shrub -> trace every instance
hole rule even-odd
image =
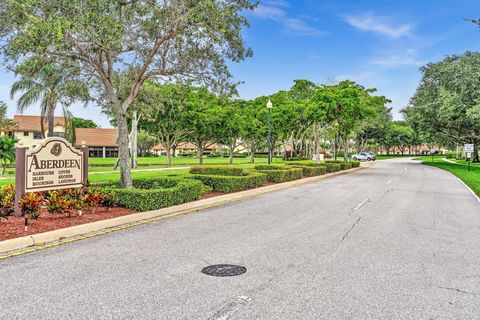
[[[256,171],[257,170],[284,170],[287,168],[283,165],[258,165],[254,167]]]
[[[340,163],[341,170],[347,170],[352,168],[352,164],[349,162],[342,162],[344,163]]]
[[[19,201],[19,206],[21,210],[22,215],[27,219],[29,218],[36,219],[40,216],[40,210],[43,205],[44,200],[43,193],[39,192],[29,192],[24,195]]]
[[[455,151],[446,151],[445,153],[445,157],[448,159],[453,159],[457,158],[457,152]]]
[[[13,185],[7,185],[9,186],[4,186],[0,187],[0,222],[2,218],[6,219],[14,212],[15,202],[15,186]]]
[[[220,165],[216,165],[212,166],[211,165],[207,166],[192,166],[190,169],[190,173],[193,174],[213,175],[234,176],[242,176],[243,174],[243,168],[231,166]]]
[[[215,191],[222,192],[233,192],[262,186],[264,184],[266,176],[263,174],[255,172],[248,172],[241,176],[235,175],[211,175],[195,174],[191,176],[192,179],[199,180],[204,184],[210,187]]]
[[[68,200],[63,197],[61,192],[57,191],[49,191],[45,193],[46,208],[48,212],[54,215],[66,212],[69,210],[70,206]]]
[[[307,165],[302,166],[300,165],[290,165],[287,167],[292,168],[302,168],[303,172],[303,176],[308,177],[310,177],[322,175],[326,173],[326,168],[327,167],[318,165],[319,166]]]
[[[266,166],[268,168],[265,170],[261,169],[265,166],[256,166],[255,169],[262,173],[263,173],[267,176],[267,180],[271,182],[278,183],[285,182],[293,180],[302,178],[303,174],[303,168],[294,168],[280,167],[280,169],[272,169],[273,166]]]
[[[336,172],[341,170],[341,167],[339,163],[335,163],[328,162],[324,163],[324,165],[326,167],[326,171],[327,173],[331,173]]]
[[[352,168],[360,167],[360,161],[351,161],[350,163],[352,164]]]
[[[201,182],[191,179],[159,178],[150,179],[138,179],[133,181],[134,189],[123,189],[106,187],[107,194],[111,191],[112,200],[119,206],[130,208],[137,211],[149,211],[180,204],[190,201],[197,200],[203,195],[204,188]]]

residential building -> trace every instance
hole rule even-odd
[[[6,135],[13,137],[17,140],[17,145],[21,142],[23,147],[26,147],[30,149],[34,148],[47,136],[48,128],[47,119],[44,120],[44,127],[43,133],[40,120],[41,116],[18,115],[14,115],[13,121],[15,122],[15,126],[8,129],[1,129],[0,135]],[[54,117],[54,136],[65,137],[65,121],[64,117]]]
[[[89,147],[89,157],[96,158],[114,158],[118,157],[118,147],[117,143],[118,133],[118,129],[110,128],[75,128],[75,147],[81,148],[83,145]]]

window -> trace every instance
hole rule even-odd
[[[42,132],[38,131],[34,131],[36,132],[33,132],[33,138],[36,139],[43,139],[43,135]]]
[[[50,135],[52,136],[57,137],[65,137],[65,133],[63,132],[54,132]]]
[[[103,156],[103,147],[90,147],[89,150],[89,157],[96,158],[102,158]]]
[[[114,158],[118,157],[118,147],[105,147],[105,151],[107,159],[108,158]]]
[[[28,131],[24,131],[23,134],[25,136],[29,136],[29,132]]]

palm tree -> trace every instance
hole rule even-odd
[[[18,92],[22,93],[17,102],[17,109],[19,113],[23,113],[27,108],[38,103],[41,111],[41,120],[42,136],[44,131],[44,119],[47,118],[48,124],[48,136],[53,136],[54,128],[54,114],[58,103],[61,103],[64,109],[64,115],[67,119],[69,113],[66,111],[68,106],[75,101],[83,101],[87,103],[89,98],[88,89],[83,82],[74,79],[74,69],[65,67],[40,57],[36,57],[28,60],[18,67],[15,71],[21,78],[12,85],[10,95],[12,99]]]

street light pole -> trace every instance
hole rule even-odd
[[[272,158],[271,151],[272,153],[271,146],[271,115],[272,103],[269,97],[269,99],[266,106],[267,106],[268,110],[268,163],[270,166]]]

